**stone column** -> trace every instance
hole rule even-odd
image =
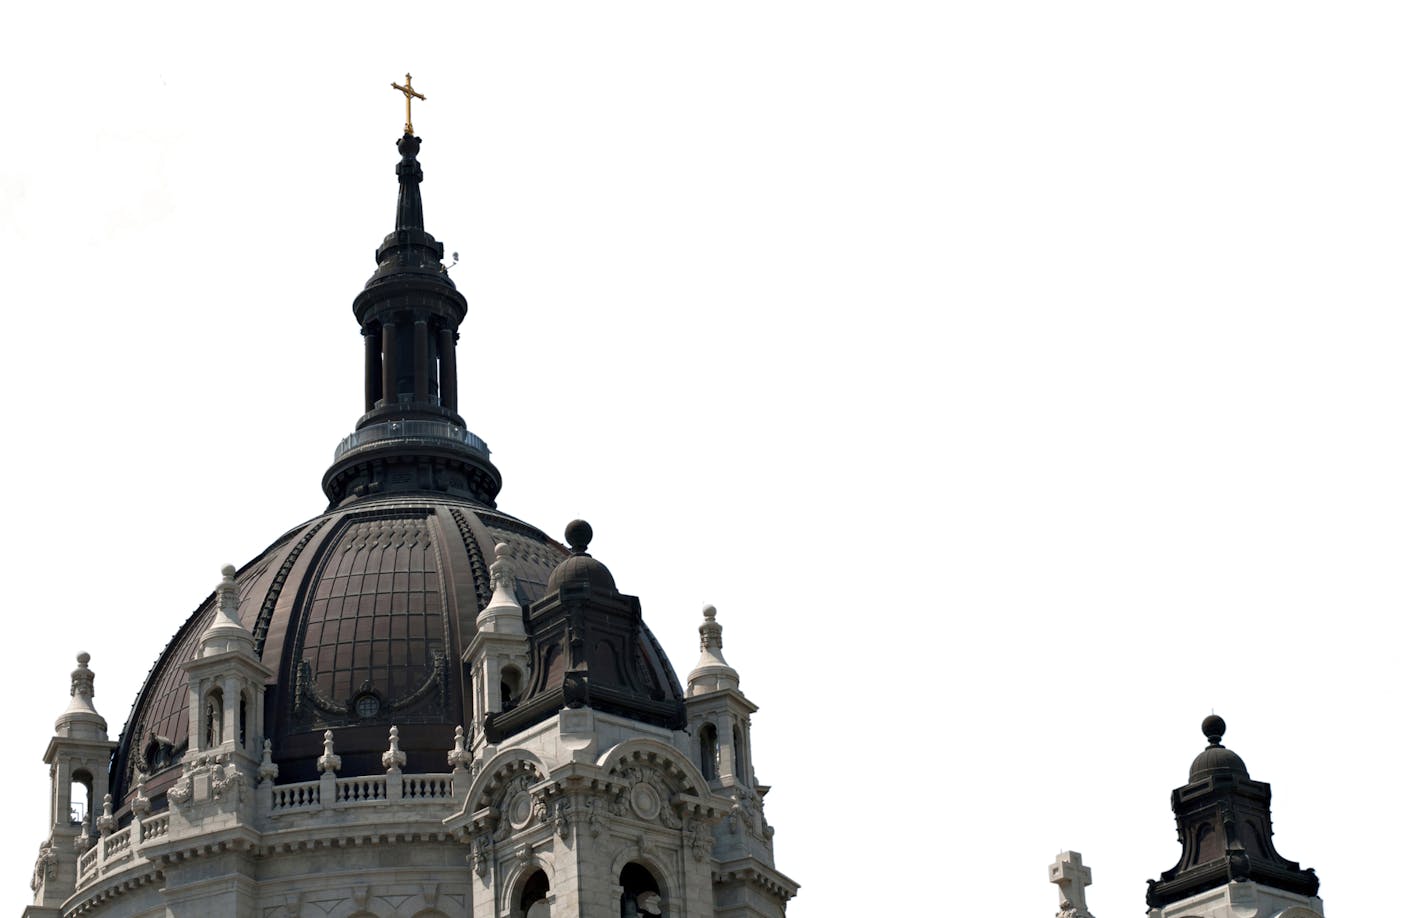
[[[455,340],[454,331],[447,327],[441,329],[439,333],[440,395],[441,404],[452,411],[458,411],[457,387],[455,365]]]
[[[381,397],[382,381],[381,339],[373,327],[363,331],[365,347],[365,411],[371,411]]]
[[[430,400],[429,371],[429,342],[428,319],[419,316],[413,323],[412,345],[414,353],[415,402],[426,402]]]
[[[394,322],[382,322],[382,398],[387,406],[395,405],[398,400],[396,389],[396,379],[397,361],[395,352],[397,339],[396,328]]]

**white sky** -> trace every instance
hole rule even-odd
[[[1254,776],[1273,783],[1278,849],[1318,870],[1330,915],[1390,913],[1417,867],[1421,585],[1424,187],[1422,12],[1415,3],[821,3],[790,2],[335,5],[16,5],[0,38],[9,127],[0,156],[0,255],[6,308],[3,584],[13,644],[6,663],[8,821],[0,889],[17,912],[46,823],[44,750],[78,649],[92,652],[100,707],[116,736],[151,661],[229,561],[240,564],[324,505],[318,480],[361,408],[361,342],[349,308],[393,219],[402,100],[387,84],[414,73],[428,227],[462,258],[453,275],[472,305],[460,352],[463,416],[491,445],[506,483],[499,505],[557,536],[574,515],[594,524],[593,551],[635,595],[681,673],[694,663],[701,604],[715,602],[756,715],[755,750],[782,869],[803,884],[793,917],[878,915],[904,895],[969,915],[1053,916],[1047,866],[1060,848],[1080,849],[1096,878],[1088,899],[1099,918],[1142,914],[1144,880],[1174,865],[1178,852],[1168,797],[1203,744],[1197,724],[1215,708]]]

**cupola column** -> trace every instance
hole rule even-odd
[[[455,359],[455,332],[448,326],[439,330],[440,402],[444,407],[452,411],[458,411],[458,406]]]
[[[415,388],[414,397],[416,402],[430,402],[430,368],[429,363],[430,349],[429,324],[426,316],[418,316],[413,323],[413,339]]]
[[[397,385],[397,361],[396,357],[397,341],[397,327],[393,321],[383,321],[382,326],[382,365],[383,369],[382,384],[382,398],[385,405],[394,405],[398,401],[396,389]]]
[[[365,344],[365,411],[372,411],[382,396],[382,340],[375,327],[368,327],[362,331]]]

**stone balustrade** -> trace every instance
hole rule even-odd
[[[455,800],[459,792],[456,775],[445,773],[406,775],[390,774],[341,778],[329,777],[318,780],[271,787],[267,799],[270,805],[268,815],[278,817],[289,813],[318,811],[329,808],[385,804],[392,801],[442,803],[447,804]]]
[[[168,834],[169,818],[167,812],[159,815],[141,819],[136,818],[128,825],[101,837],[97,844],[78,858],[78,887],[80,888],[119,868],[137,860],[144,860],[141,849],[146,844],[163,838]]]
[[[328,809],[392,806],[391,816],[402,814],[413,804],[458,805],[458,797],[464,789],[456,775],[445,773],[404,775],[397,771],[387,774],[338,778],[333,775],[320,780],[281,785],[258,785],[259,802],[268,805],[262,817],[280,819],[284,824],[289,814],[321,812]],[[92,848],[78,857],[78,885],[80,889],[125,866],[147,860],[142,849],[151,843],[169,840],[170,815],[165,812],[153,816],[133,819],[130,824],[100,838]]]

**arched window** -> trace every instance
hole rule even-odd
[[[521,689],[522,675],[519,669],[514,666],[506,666],[501,669],[500,680],[501,710],[506,709],[512,705],[519,694]]]
[[[521,918],[548,918],[550,911],[549,903],[546,898],[550,888],[548,877],[542,869],[536,871],[526,880],[518,900],[518,908],[515,915]]]
[[[223,743],[223,694],[221,689],[213,689],[206,697],[204,713],[205,722],[204,731],[204,748],[212,748]]]
[[[87,771],[79,770],[72,773],[71,778],[69,809],[69,822],[73,825],[88,825],[91,821],[92,777]]]
[[[699,732],[700,764],[702,774],[709,782],[718,778],[720,765],[719,760],[720,753],[716,726],[708,722]]]
[[[620,873],[619,882],[622,887],[619,918],[643,918],[643,916],[659,916],[663,914],[662,902],[663,893],[653,875],[644,867],[635,863],[629,863]]]
[[[245,749],[247,744],[248,704],[247,693],[243,692],[240,697],[239,712],[238,735],[238,747]]]
[[[747,768],[743,730],[739,724],[733,727],[733,750],[735,775],[744,784],[750,783]]]

